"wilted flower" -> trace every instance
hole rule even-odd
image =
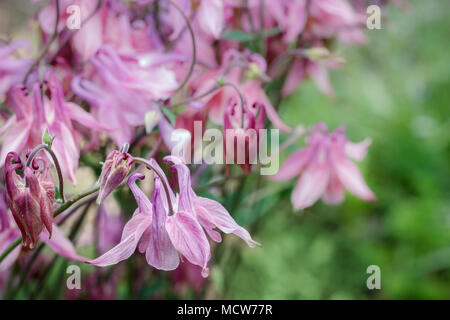
[[[97,200],[99,204],[116,188],[123,182],[129,172],[132,165],[134,161],[132,156],[125,151],[121,151],[113,150],[107,157],[102,169],[100,180],[100,188]]]
[[[307,141],[307,147],[294,152],[285,162],[277,174],[271,177],[272,180],[285,180],[290,179],[301,173],[300,177],[294,190],[291,196],[291,200],[295,209],[298,210],[311,206],[320,198],[325,202],[329,204],[336,204],[342,202],[344,198],[346,189],[361,199],[368,201],[375,201],[376,199],[374,194],[366,184],[358,168],[348,157],[358,160],[363,160],[371,141],[367,140],[357,144],[349,142],[344,134],[345,127],[338,128],[334,133],[329,134],[325,124],[318,124],[314,128],[310,136]]]
[[[17,174],[15,170],[22,170],[23,166],[18,155],[11,151],[7,156],[5,164],[5,176],[7,192],[7,199],[15,220],[21,232],[24,245],[33,248],[39,239],[39,235],[45,226],[51,236],[52,231],[53,211],[53,206],[55,189],[49,171],[47,163],[43,160],[44,166],[42,173],[27,166],[24,170],[24,178]]]

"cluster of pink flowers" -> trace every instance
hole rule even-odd
[[[155,175],[153,194],[148,196],[135,184],[144,176],[131,170],[136,160],[127,150],[113,151],[106,157],[99,183],[98,203],[103,203],[110,193],[127,181],[139,207],[125,225],[119,243],[94,260],[78,256],[73,246],[53,221],[54,210],[64,204],[55,198],[55,187],[48,167],[56,165],[64,177],[75,183],[80,155],[104,147],[140,144],[161,140],[156,151],[168,153],[174,144],[171,135],[177,127],[193,132],[193,121],[233,130],[235,139],[249,128],[257,130],[273,126],[289,136],[293,131],[283,121],[263,88],[270,81],[281,81],[280,98],[291,94],[309,76],[323,93],[333,96],[327,70],[342,66],[344,60],[332,52],[329,39],[356,44],[364,43],[365,13],[346,0],[169,0],[106,1],[48,0],[37,15],[44,48],[37,60],[14,53],[20,48],[31,49],[26,41],[0,45],[0,102],[8,108],[0,112],[1,130],[0,166],[4,172],[6,190],[0,199],[0,254],[21,235],[24,250],[30,250],[41,239],[64,257],[99,266],[112,265],[130,257],[136,249],[145,254],[148,264],[159,270],[175,270],[180,263],[180,257],[201,268],[202,276],[208,276],[211,250],[208,238],[220,243],[222,237],[215,229],[236,234],[251,247],[258,245],[219,202],[195,195],[188,167],[178,158],[170,156],[165,158],[177,172],[179,193],[175,195],[157,162],[151,158],[148,163]],[[341,128],[330,134],[323,123],[310,128],[306,147],[292,154],[272,180],[285,180],[301,175],[290,199],[296,211],[311,206],[321,197],[328,204],[342,203],[346,189],[363,200],[373,201],[376,197],[365,183],[358,168],[349,158],[361,160],[367,152],[369,139],[357,145],[349,142]],[[48,144],[58,161],[45,155],[29,160],[30,150],[41,144],[45,131],[53,138]],[[0,278],[18,257],[21,249],[17,246],[0,264]],[[80,8],[80,30],[67,28],[70,19],[76,19],[67,9],[74,4]],[[249,158],[241,166],[245,175],[253,172]],[[248,140],[234,147],[249,150]],[[143,131],[150,121],[155,129]],[[156,139],[142,141],[148,134]],[[25,166],[23,158],[32,163]]]

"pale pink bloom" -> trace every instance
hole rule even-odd
[[[211,256],[209,243],[203,228],[214,241],[221,241],[220,234],[212,229],[216,227],[227,233],[234,233],[242,238],[251,246],[256,245],[246,230],[237,225],[225,209],[215,201],[196,196],[191,186],[189,169],[178,158],[170,156],[164,160],[174,162],[173,168],[177,170],[180,192],[176,196],[169,187],[167,196],[160,177],[155,179],[153,202],[151,202],[134,181],[145,178],[142,174],[133,174],[129,179],[129,185],[136,199],[138,206],[131,220],[125,225],[120,243],[98,258],[87,262],[89,264],[104,266],[115,264],[130,257],[138,247],[140,253],[145,253],[148,264],[160,270],[175,270],[179,264],[178,252],[191,263],[202,268],[202,276],[207,277],[209,273],[208,262]],[[154,167],[164,179],[164,184],[169,184],[158,164],[152,158],[151,162]],[[169,205],[167,201],[171,202],[175,212],[169,216]]]
[[[251,78],[245,79],[249,74],[254,73],[252,76],[266,78],[265,74],[267,66],[265,60],[260,55],[247,52],[241,52],[231,49],[224,54],[222,66],[220,68],[208,71],[202,74],[192,81],[190,85],[194,95],[200,95],[210,90],[217,85],[217,81],[222,77],[228,82],[235,84],[240,90],[248,106],[263,104],[268,117],[277,128],[288,133],[291,129],[283,123],[264,91],[261,82]],[[225,112],[231,101],[239,101],[240,98],[236,90],[229,86],[224,86],[200,100],[208,111],[210,120],[218,124],[223,124]]]
[[[159,125],[161,133],[167,146],[172,146],[170,133],[174,130],[161,113],[158,106],[150,100],[167,99],[178,86],[174,72],[163,66],[169,63],[180,61],[181,57],[177,54],[149,53],[133,57],[119,55],[112,47],[105,45],[90,59],[98,73],[92,81],[76,76],[72,82],[72,88],[75,93],[90,102],[94,109],[94,113],[99,122],[108,127],[111,138],[119,145],[126,142],[130,143],[133,136],[133,127],[145,125],[145,114],[152,110],[157,112],[160,117]]]
[[[40,84],[35,84],[33,88],[33,95],[29,94],[25,88],[18,86],[12,88],[6,104],[16,113],[6,123],[0,134],[6,133],[0,155],[0,166],[3,166],[7,153],[13,151],[19,153],[25,152],[41,143],[43,134],[47,128],[50,134],[56,137],[53,142],[52,148],[60,163],[63,175],[75,182],[75,172],[78,166],[79,153],[78,142],[81,138],[78,132],[74,129],[72,121],[77,121],[82,125],[97,130],[107,130],[107,128],[96,122],[92,115],[74,103],[65,101],[61,83],[53,72],[48,72],[45,77],[45,87],[41,88],[47,93],[42,96]]]
[[[18,58],[13,57],[13,53],[22,48],[29,49],[29,43],[22,41],[20,42],[16,42],[9,45],[0,45],[0,101],[4,95],[8,92],[11,87],[21,82],[23,79],[28,69],[32,63],[32,59]]]
[[[352,43],[362,43],[365,41],[363,32],[363,28],[367,17],[364,14],[356,12],[349,3],[348,1],[342,0],[316,0],[311,2],[309,13],[311,21],[310,32],[314,37],[323,38],[328,38],[336,36],[341,40]]]
[[[230,158],[227,148],[228,145],[232,145],[235,149],[231,152],[234,156],[231,162],[238,164],[246,174],[249,174],[251,170],[251,165],[257,163],[256,159],[258,154],[259,146],[259,138],[260,134],[259,130],[264,128],[266,116],[264,105],[255,104],[248,106],[244,106],[244,107],[237,103],[231,103],[228,107],[225,113],[223,131],[224,129],[224,152],[226,160]],[[226,164],[226,172],[228,175],[229,169],[229,164]],[[243,154],[245,156],[241,160],[239,154]]]
[[[346,189],[356,196],[366,201],[376,201],[375,196],[365,182],[358,167],[348,158],[350,157],[360,161],[366,154],[370,141],[366,140],[356,144],[348,141],[344,133],[345,128],[341,127],[329,135],[326,125],[318,124],[314,128],[307,142],[307,147],[297,151],[287,158],[280,170],[271,180],[288,180],[300,174],[298,182],[291,195],[291,200],[296,211],[311,206],[320,198],[327,204],[340,204],[344,199]]]
[[[290,95],[295,92],[298,87],[308,75],[312,79],[320,91],[326,95],[330,97],[334,97],[334,91],[330,84],[329,76],[327,68],[318,61],[313,61],[305,58],[303,59],[296,59],[292,65],[289,71],[282,89],[282,95],[286,96]]]

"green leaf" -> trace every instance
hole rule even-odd
[[[258,35],[259,34],[252,34],[239,30],[229,30],[223,34],[222,38],[226,39],[231,40],[242,42],[248,42],[257,39]]]

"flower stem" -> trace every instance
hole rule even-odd
[[[188,73],[178,87],[174,92],[175,93],[176,93],[185,86],[188,81],[193,73],[197,58],[197,51],[196,46],[195,35],[191,24],[188,17],[187,17],[185,13],[175,2],[171,0],[167,0],[183,17],[186,23],[186,25],[189,31],[192,43],[192,59],[190,67]]]
[[[59,18],[60,14],[60,10],[59,1],[57,0],[55,1],[56,7],[56,12],[55,25],[53,33],[50,39],[42,50],[38,57],[30,67],[27,72],[23,80],[23,84],[26,85],[29,76],[34,69],[39,63],[45,55],[47,52],[50,46],[57,37],[58,33]]]
[[[52,158],[53,161],[57,172],[59,183],[59,192],[61,196],[63,203],[65,202],[64,191],[64,184],[61,167],[58,160],[56,156],[49,146],[46,144],[42,144],[37,146],[33,149],[28,157],[26,165],[28,167],[31,165],[34,158],[37,154],[39,151],[44,150],[48,152]]]
[[[174,211],[171,199],[169,193],[169,187],[166,182],[166,181],[159,171],[155,168],[153,166],[149,161],[143,158],[138,157],[134,157],[135,162],[143,164],[152,170],[160,179],[163,185],[164,190],[166,194],[169,210],[169,216],[173,215]]]

